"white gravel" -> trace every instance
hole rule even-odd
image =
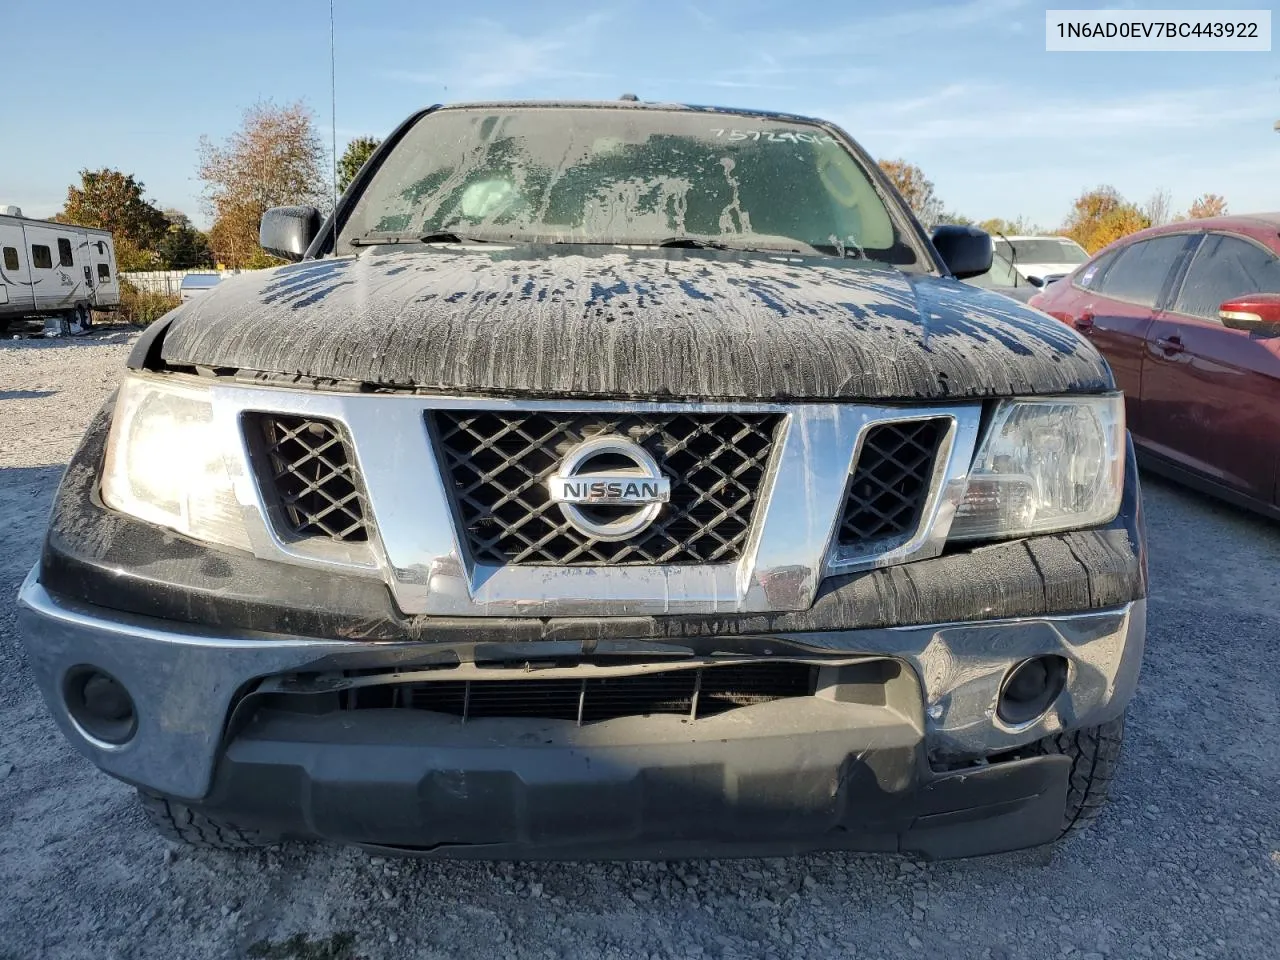
[[[1280,527],[1153,479],[1146,484],[1153,587],[1145,672],[1131,715],[1123,772],[1111,807],[1093,830],[1055,849],[938,865],[888,857],[830,854],[786,860],[595,864],[446,863],[386,860],[323,845],[295,845],[243,857],[175,849],[151,833],[134,806],[131,789],[98,772],[68,746],[49,720],[15,642],[12,597],[38,553],[50,497],[80,432],[119,375],[132,335],[107,332],[72,342],[5,342],[0,345],[0,833],[0,958],[156,957],[171,960],[257,956],[302,960],[409,957],[962,957],[997,958],[1280,957],[1280,684],[1276,670],[1280,621]]]

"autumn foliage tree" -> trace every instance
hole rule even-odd
[[[1209,193],[1197,198],[1190,207],[1188,216],[1193,219],[1200,219],[1225,215],[1227,211],[1227,205],[1225,199],[1220,195]]]
[[[215,144],[207,137],[201,137],[198,175],[205,184],[205,199],[215,220],[208,239],[219,262],[231,267],[258,267],[275,263],[258,245],[258,232],[262,214],[271,206],[324,203],[323,148],[309,109],[301,101],[280,107],[267,100],[246,109],[240,128],[221,144]]]
[[[154,249],[170,225],[161,211],[144,198],[144,185],[133,176],[114,169],[80,170],[80,185],[71,184],[63,210],[53,218],[57,221],[108,230],[113,234],[119,270],[147,270],[164,264]]]
[[[1086,192],[1075,200],[1072,211],[1061,232],[1077,242],[1091,254],[1122,237],[1151,225],[1149,218],[1138,206],[1124,199],[1114,187],[1104,185]]]
[[[981,221],[978,225],[981,229],[994,236],[1002,235],[1007,236],[1021,236],[1045,234],[1051,232],[1044,228],[1032,223],[1024,217],[1020,216],[1013,220],[997,217]]]
[[[878,161],[878,165],[895,187],[924,226],[930,227],[939,222],[944,215],[943,203],[936,194],[933,182],[927,179],[920,168],[901,159]]]
[[[380,144],[382,140],[371,137],[358,137],[350,142],[338,162],[338,188],[339,192],[345,191],[360,169]]]

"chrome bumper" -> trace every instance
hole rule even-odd
[[[438,654],[442,645],[417,643],[393,644],[266,635],[231,636],[194,626],[118,613],[49,595],[32,570],[20,591],[18,621],[32,671],[55,719],[72,744],[104,770],[120,778],[169,795],[197,800],[208,794],[234,698],[256,679],[287,672],[362,669],[410,664],[427,653]],[[921,683],[924,706],[925,746],[934,756],[981,757],[1010,750],[1055,732],[1101,723],[1121,714],[1135,687],[1144,643],[1145,600],[1103,611],[1021,619],[724,639],[725,647],[757,648],[771,640],[817,655],[883,655],[908,663]],[[138,711],[137,733],[124,745],[109,745],[86,734],[66,710],[62,690],[68,670],[86,664],[112,673],[132,694]],[[1025,658],[1049,654],[1064,656],[1070,663],[1066,689],[1046,715],[1028,725],[1008,726],[996,714],[997,691],[1011,666]],[[645,641],[645,647],[680,647],[679,641]],[[582,649],[579,643],[563,642],[566,656]],[[556,644],[541,643],[537,654],[546,656]]]

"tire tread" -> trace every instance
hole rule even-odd
[[[1044,738],[1033,746],[1033,755],[1066,755],[1072,760],[1061,836],[1067,836],[1084,830],[1096,819],[1106,805],[1109,786],[1117,774],[1121,753],[1125,722],[1123,716],[1095,727],[1081,729]]]
[[[233,851],[240,851],[267,846],[277,842],[278,838],[256,830],[245,828],[212,817],[177,800],[139,790],[138,795],[140,803],[150,823],[166,839],[198,848]]]

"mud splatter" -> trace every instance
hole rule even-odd
[[[633,251],[555,246],[476,250],[420,249],[308,263],[229,280],[181,309],[161,349],[166,362],[271,371],[402,388],[551,396],[721,399],[919,400],[1106,390],[1113,384],[1105,363],[1077,333],[1022,305],[949,279],[912,275],[877,263],[681,249]]]

